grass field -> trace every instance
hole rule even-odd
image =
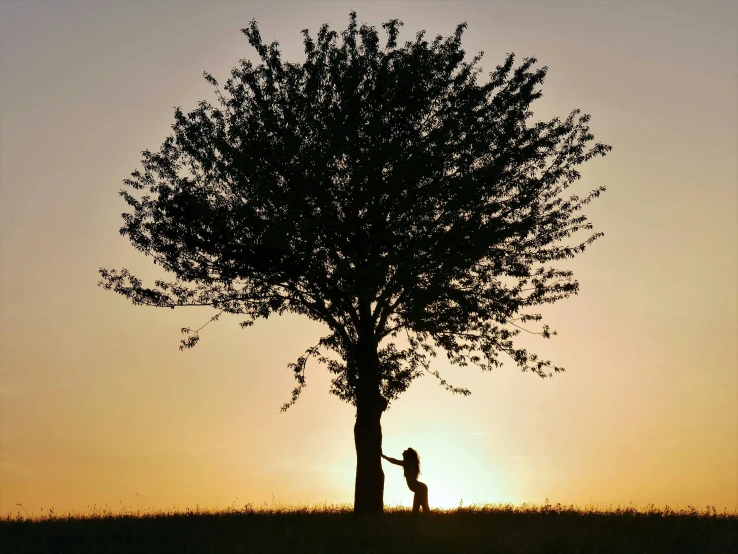
[[[473,552],[500,553],[738,553],[738,512],[717,512],[714,508],[675,510],[667,508],[596,510],[545,504],[541,506],[480,506],[416,515],[404,509],[390,509],[382,516],[356,517],[345,506],[325,506],[314,508],[232,508],[222,511],[187,510],[183,512],[121,512],[93,509],[87,514],[45,514],[33,517],[19,513],[0,518],[0,550],[4,553],[43,553],[66,554],[105,553],[259,553],[269,552],[302,553],[469,553]]]

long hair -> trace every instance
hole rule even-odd
[[[420,474],[420,461],[418,453],[412,448],[407,448],[403,453],[403,461],[414,469],[413,473],[415,473],[416,479]]]

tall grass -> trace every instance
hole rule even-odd
[[[324,504],[315,506],[232,506],[226,509],[130,509],[92,506],[87,512],[57,513],[52,509],[36,514],[20,511],[0,517],[0,550],[22,554],[32,552],[67,553],[108,552],[112,553],[197,552],[279,552],[302,553],[467,552],[534,553],[567,552],[657,552],[738,553],[738,513],[712,507],[676,509],[656,506],[606,508],[553,505],[547,502],[543,505],[475,505],[417,515],[402,507],[390,506],[382,516],[356,517],[347,505]]]
[[[29,513],[20,503],[17,511],[0,515],[0,523],[111,519],[130,518],[165,518],[172,517],[249,515],[254,516],[289,516],[313,514],[352,514],[353,510],[351,504],[331,503],[322,503],[311,505],[284,505],[264,503],[260,505],[248,503],[241,507],[236,506],[235,502],[226,508],[199,507],[189,508],[166,507],[130,508],[121,503],[116,509],[109,505],[99,506],[95,505],[82,512],[75,510],[60,512],[52,508]],[[730,512],[726,506],[720,512],[712,505],[700,509],[689,504],[686,508],[674,508],[668,505],[662,508],[652,504],[641,506],[631,505],[627,507],[590,505],[586,506],[554,504],[547,501],[541,505],[526,503],[518,505],[509,503],[495,504],[473,504],[451,508],[432,509],[433,515],[470,514],[517,514],[521,515],[546,514],[589,516],[674,517],[718,518],[738,520],[738,507]],[[411,513],[409,508],[396,505],[385,505],[385,514]]]

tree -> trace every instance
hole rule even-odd
[[[580,253],[602,233],[569,244],[566,240],[578,231],[593,229],[580,209],[605,190],[601,186],[582,198],[563,194],[580,175],[575,167],[611,149],[606,144],[590,144],[589,117],[574,110],[567,118],[531,123],[531,103],[538,98],[547,67],[535,68],[536,58],[527,58],[516,67],[511,53],[484,84],[477,83],[481,53],[466,63],[460,41],[466,24],[458,25],[453,36],[426,41],[423,30],[401,48],[396,43],[402,22],[394,19],[382,24],[388,38],[382,48],[376,28],[357,24],[355,11],[341,37],[323,24],[315,40],[303,30],[306,59],[302,64],[282,62],[277,41],[265,46],[255,20],[243,32],[260,57],[259,66],[242,59],[222,89],[213,76],[204,74],[216,90],[216,106],[204,101],[186,115],[177,107],[172,133],[157,152],[143,151],[142,170],[134,171],[121,194],[133,212],[124,214],[121,234],[175,278],[148,288],[127,270],[101,270],[101,284],[138,304],[158,307],[207,306],[244,317],[243,326],[284,311],[302,314],[325,324],[328,332],[292,365],[297,385],[283,410],[293,404],[305,385],[305,364],[313,356],[334,375],[331,392],[357,409],[354,433],[357,458],[354,509],[360,513],[382,512],[384,476],[380,462],[382,413],[417,377],[430,372],[452,393],[469,394],[468,390],[451,386],[429,364],[440,348],[452,363],[490,369],[501,365],[500,354],[509,355],[519,367],[544,377],[563,370],[512,343],[526,322],[543,320],[527,309],[568,297],[579,289],[571,271],[550,265]],[[185,329],[181,348],[193,347],[199,338],[198,332]],[[555,333],[545,324],[538,333],[547,338]]]

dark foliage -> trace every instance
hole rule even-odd
[[[562,369],[512,344],[523,323],[542,320],[528,309],[565,298],[579,290],[571,272],[552,265],[582,252],[599,234],[568,243],[574,232],[592,229],[581,209],[605,189],[599,187],[583,197],[562,195],[579,175],[575,167],[611,148],[592,141],[587,116],[575,110],[566,118],[532,123],[531,103],[538,98],[547,67],[535,68],[536,58],[526,58],[516,68],[512,53],[482,83],[478,82],[480,54],[465,63],[461,41],[464,23],[449,37],[427,41],[422,33],[398,48],[399,20],[382,24],[388,38],[382,48],[376,28],[358,24],[352,11],[348,28],[339,36],[324,24],[315,40],[304,30],[305,63],[283,63],[277,42],[265,46],[255,21],[243,32],[262,60],[258,67],[242,59],[222,89],[211,75],[205,74],[216,90],[216,106],[204,101],[187,115],[177,108],[173,130],[158,152],[143,151],[142,170],[134,171],[121,194],[131,208],[121,232],[132,244],[174,275],[174,282],[157,281],[152,289],[126,271],[100,269],[103,285],[139,304],[162,307],[202,305],[245,317],[242,325],[290,310],[326,324],[329,333],[292,365],[298,383],[288,408],[305,385],[304,368],[313,355],[334,374],[332,393],[354,404],[362,381],[390,403],[426,370],[454,393],[470,393],[447,383],[428,363],[440,347],[455,365],[475,364],[484,370],[501,365],[500,352],[542,377]],[[182,348],[193,347],[200,335],[185,328]],[[556,334],[545,325],[537,332],[546,337]],[[375,362],[361,367],[369,351]]]

